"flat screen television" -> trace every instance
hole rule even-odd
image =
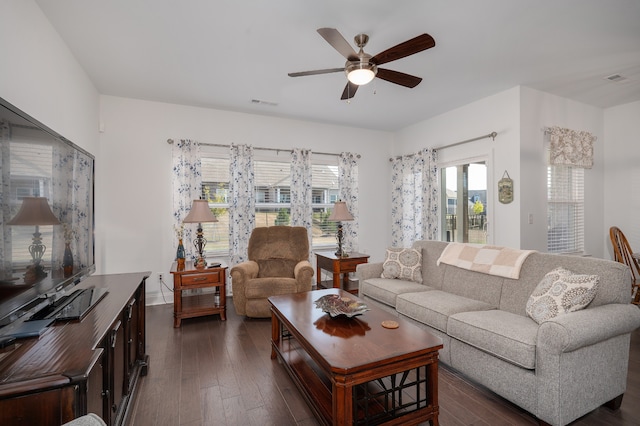
[[[0,336],[3,328],[53,301],[95,270],[94,217],[94,157],[87,152],[4,100],[0,97],[0,230],[2,234],[0,241]]]

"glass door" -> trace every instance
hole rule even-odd
[[[441,218],[442,240],[468,243],[487,244],[487,170],[486,161],[475,161],[441,168],[441,205],[443,206]]]

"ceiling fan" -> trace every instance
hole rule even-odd
[[[410,88],[417,86],[422,80],[422,78],[400,72],[377,67],[380,65],[412,55],[435,46],[435,40],[426,33],[392,47],[374,56],[367,54],[363,50],[369,39],[367,34],[359,34],[354,37],[355,43],[359,49],[357,53],[338,31],[333,28],[321,28],[316,31],[347,60],[344,67],[289,73],[289,77],[296,77],[339,72],[345,72],[349,80],[341,96],[342,100],[349,99],[354,96],[359,86],[368,83],[377,77],[390,82]]]

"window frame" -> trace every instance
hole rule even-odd
[[[585,191],[584,168],[564,165],[549,165],[549,150],[547,146],[547,173],[546,177],[547,183],[547,249],[548,253],[565,254],[574,254],[581,255],[585,253]],[[563,227],[558,231],[554,231],[559,227]]]
[[[339,198],[338,175],[338,157],[334,155],[312,154],[312,168],[320,166],[335,167],[335,187],[321,188],[312,188],[312,201],[313,217],[320,209],[328,218],[335,203]],[[283,199],[282,203],[278,201],[258,202],[258,194],[262,187],[254,187],[256,217],[261,213],[259,209],[286,209],[290,215],[291,208],[290,197],[290,184],[283,188],[285,193],[278,192],[278,200]],[[291,161],[288,154],[290,150],[283,150],[286,154],[286,159],[280,152],[268,153],[262,151],[254,154],[254,163],[259,162],[274,162],[290,168]],[[208,146],[201,146],[201,158],[208,158],[226,161],[228,166],[229,153],[227,148]],[[312,236],[312,250],[318,250],[331,248],[335,246],[335,233],[328,229],[322,235],[327,242],[315,240]],[[231,204],[228,195],[228,180],[223,191],[222,198],[226,201],[215,203],[210,202],[209,206],[213,209],[228,209]],[[212,250],[208,244],[206,252],[210,256],[219,256],[228,254],[228,242],[225,247]],[[216,183],[207,180],[203,170],[202,182],[203,186],[202,191],[203,197],[205,197],[205,186]],[[203,224],[205,235],[211,235],[211,228],[215,224]],[[325,198],[324,202],[313,202],[319,195]],[[317,194],[320,189],[325,194]]]

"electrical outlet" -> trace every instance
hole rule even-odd
[[[158,279],[161,283],[163,280],[163,276],[160,272],[158,275]]]

